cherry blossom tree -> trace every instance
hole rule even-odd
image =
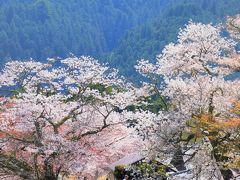
[[[153,64],[145,60],[140,60],[136,68],[141,74],[149,78],[151,83],[143,83],[142,87],[137,87],[118,76],[117,71],[100,64],[95,60],[89,57],[73,57],[61,60],[50,59],[47,63],[36,62],[32,60],[25,62],[14,61],[7,63],[0,75],[0,119],[1,123],[0,130],[0,174],[11,178],[36,179],[57,179],[59,174],[76,174],[94,179],[110,163],[130,152],[148,150],[149,159],[153,157],[167,166],[173,165],[180,170],[186,166],[194,169],[190,180],[198,176],[202,178],[219,179],[224,175],[219,154],[219,141],[211,138],[215,132],[207,125],[227,124],[238,115],[232,111],[235,102],[239,101],[239,79],[231,80],[226,80],[226,76],[239,70],[239,54],[234,49],[235,41],[221,36],[221,29],[210,24],[194,23],[190,21],[186,27],[180,30],[177,43],[172,43],[166,46],[163,51],[157,58],[157,63]],[[157,112],[145,107],[151,107],[153,95],[160,100],[162,109]],[[237,131],[227,128],[226,133],[217,134],[220,138],[228,140],[237,135]]]
[[[73,57],[58,61],[51,59],[46,63],[42,63],[33,61],[22,62],[16,61],[8,62],[3,70],[0,74],[0,90],[3,97],[1,99],[0,119],[1,123],[0,130],[1,139],[0,144],[1,148],[0,157],[0,168],[4,175],[26,179],[57,179],[58,175],[72,174],[79,175],[95,179],[97,174],[102,172],[107,165],[127,154],[135,151],[139,151],[144,147],[133,129],[127,128],[126,124],[129,119],[126,112],[128,106],[138,104],[141,98],[148,95],[148,90],[147,85],[140,88],[136,88],[131,84],[118,77],[116,70],[112,70],[105,66],[100,65],[97,61],[89,57]]]
[[[231,36],[239,40],[240,38],[240,15],[235,15],[237,16],[229,16],[227,19],[226,23],[226,27]]]
[[[157,63],[153,64],[146,60],[140,60],[136,68],[141,74],[149,78],[153,82],[152,87],[155,91],[165,102],[166,106],[162,112],[155,118],[155,122],[158,123],[158,127],[153,134],[156,139],[152,142],[160,142],[156,144],[157,153],[168,160],[175,151],[175,156],[180,154],[181,156],[186,155],[190,157],[184,160],[186,166],[191,159],[190,167],[195,164],[194,175],[207,178],[218,179],[222,176],[219,170],[225,168],[221,166],[214,166],[219,160],[217,155],[218,151],[214,149],[216,146],[213,141],[209,140],[208,136],[209,132],[205,129],[200,129],[205,136],[202,139],[204,144],[209,144],[212,148],[202,148],[205,146],[198,146],[201,144],[192,129],[192,127],[199,127],[199,118],[201,119],[203,115],[207,115],[209,122],[214,122],[223,118],[234,116],[230,110],[233,106],[232,102],[238,100],[240,94],[239,90],[240,84],[239,79],[225,81],[225,77],[236,71],[239,67],[239,55],[234,51],[235,42],[222,36],[221,35],[221,29],[210,24],[205,25],[200,23],[194,23],[190,21],[184,29],[180,29],[177,43],[172,43],[166,46],[161,54],[157,58]],[[157,83],[160,76],[165,81],[159,85]],[[213,158],[204,157],[204,155],[213,153]],[[204,174],[208,171],[213,173]],[[192,143],[197,141],[199,143]],[[205,162],[202,160],[208,160]]]
[[[231,37],[232,37],[238,41],[240,40],[240,15],[237,15],[232,17],[232,16],[227,18],[227,20],[225,24],[225,26],[229,33]],[[230,56],[229,61],[231,62],[225,61],[226,64],[230,64],[234,66],[232,67],[235,67],[235,70],[239,72],[240,70],[240,57],[239,53],[233,53],[231,57]]]

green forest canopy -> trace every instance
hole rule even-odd
[[[190,20],[207,23],[211,22],[215,23],[220,22],[228,15],[234,15],[240,12],[240,0],[138,0],[67,0],[23,0],[19,1],[15,0],[0,0],[0,65],[2,66],[4,62],[10,59],[27,59],[31,57],[38,60],[44,60],[48,57],[65,57],[72,53],[78,56],[83,55],[89,55],[108,62],[113,66],[119,68],[121,72],[129,77],[136,76],[133,67],[138,59],[145,58],[152,60],[159,54],[164,46],[171,41],[175,41],[178,29]]]

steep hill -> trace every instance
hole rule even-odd
[[[0,0],[0,58],[2,64],[4,59],[10,58],[15,59],[23,59],[31,57],[42,61],[48,57],[53,57],[58,56],[63,57],[67,56],[70,52],[79,55],[90,55],[99,58],[104,54],[109,52],[115,47],[120,37],[128,30],[160,14],[166,0],[117,0],[30,0]]]
[[[78,56],[83,55],[89,55],[109,63],[113,66],[119,68],[122,73],[127,76],[136,78],[136,74],[133,67],[138,59],[145,58],[154,60],[156,55],[160,53],[163,47],[170,42],[175,41],[178,30],[191,19],[195,21],[207,23],[211,22],[216,23],[223,21],[225,16],[240,13],[240,0],[134,0],[32,0],[0,0],[0,68],[7,59],[27,59],[31,57],[38,60],[44,60],[48,57],[65,57],[72,53]]]
[[[177,1],[171,1],[165,8],[164,13],[157,17],[149,21],[144,24],[137,27],[127,33],[120,41],[118,45],[108,57],[107,59],[111,62],[113,66],[118,67],[125,75],[130,76],[137,77],[133,67],[136,63],[136,60],[143,58],[147,58],[153,61],[158,53],[159,54],[165,45],[176,40],[178,31],[182,27],[191,19],[195,22],[212,23],[219,23],[224,20],[226,16],[230,15],[234,15],[240,12],[240,0],[179,0]]]

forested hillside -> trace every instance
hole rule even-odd
[[[29,59],[30,57],[42,61],[49,57],[59,57],[66,58],[71,52],[77,56],[86,55],[94,57],[102,61],[109,62],[111,66],[119,68],[121,73],[130,77],[136,78],[136,73],[133,67],[138,59],[145,58],[152,60],[162,49],[168,43],[176,40],[178,29],[184,26],[191,18],[194,22],[215,23],[221,22],[226,16],[236,14],[240,12],[240,0],[138,0],[67,0],[23,0],[19,1],[13,0],[0,0],[0,68],[6,60],[13,59]]]
[[[17,59],[26,59],[30,57],[40,60],[44,60],[48,57],[54,57],[58,56],[63,57],[67,56],[70,52],[76,55],[91,55],[99,58],[105,53],[107,53],[115,47],[119,38],[129,29],[143,23],[150,18],[158,15],[165,3],[165,0],[160,1],[158,0],[130,0],[132,1],[124,0],[75,0],[23,0],[19,1],[15,0],[0,0],[0,51],[1,65],[3,60],[8,58]]]
[[[154,60],[156,55],[160,53],[164,46],[170,42],[174,42],[177,38],[177,33],[180,27],[181,29],[191,18],[193,22],[212,23],[219,23],[225,20],[226,16],[234,15],[240,13],[240,0],[179,0],[174,3],[169,3],[165,9],[164,13],[152,20],[128,32],[121,40],[118,46],[112,53],[109,58],[113,65],[117,67],[128,76],[135,76],[134,64],[135,65],[137,60],[143,58]]]

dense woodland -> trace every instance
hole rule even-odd
[[[123,73],[124,71],[126,75],[131,76],[133,73],[136,78],[133,67],[136,62],[136,59],[140,59],[144,58],[149,59],[153,62],[155,58],[164,47],[168,43],[176,41],[179,28],[183,28],[186,23],[191,19],[195,22],[212,23],[214,24],[222,22],[227,16],[234,15],[240,12],[240,1],[236,0],[177,0],[172,5],[170,0],[168,4],[165,8],[165,11],[158,16],[135,28],[127,33],[120,41],[117,47],[113,51],[110,57],[114,66],[118,66]]]
[[[134,0],[130,1],[124,0],[120,1],[116,0],[87,0],[71,0],[67,1],[63,0],[54,1],[46,0],[25,0],[21,1],[1,0],[0,9],[1,12],[0,17],[1,24],[0,25],[1,32],[0,33],[0,55],[1,59],[11,58],[14,59],[25,59],[30,57],[35,58],[40,60],[44,60],[48,57],[65,57],[71,53],[78,55],[89,55],[99,57],[106,53],[110,52],[117,44],[118,39],[129,29],[138,25],[157,15],[164,6],[165,1],[152,0],[148,1],[140,0]]]
[[[221,22],[228,15],[232,15],[237,14],[240,10],[240,1],[236,0],[201,0],[197,1],[193,0],[133,0],[129,1],[125,0],[91,0],[87,1],[83,0],[71,0],[67,1],[61,0],[56,1],[44,0],[25,0],[19,1],[5,0],[1,0],[0,7],[0,50],[1,66],[6,61],[10,59],[27,59],[31,57],[35,59],[43,61],[50,57],[67,57],[71,52],[77,56],[84,55],[89,55],[102,61],[109,62],[111,66],[119,68],[121,72],[129,77],[136,75],[133,66],[137,59],[145,58],[153,60],[157,54],[159,54],[164,46],[169,43],[176,40],[178,29],[186,24],[190,19],[201,22],[210,23]]]

